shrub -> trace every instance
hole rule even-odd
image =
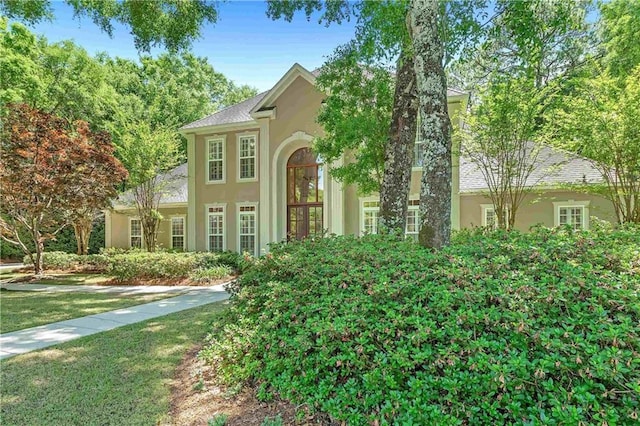
[[[74,269],[80,265],[80,258],[82,257],[75,254],[68,253],[61,251],[43,252],[43,265],[45,269],[56,270],[65,270]],[[28,266],[32,266],[33,264],[29,256],[24,256],[23,263]]]
[[[233,269],[229,266],[225,265],[220,265],[209,268],[199,268],[194,270],[189,273],[189,278],[194,281],[202,283],[210,283],[216,280],[221,279],[230,275],[233,273]]]
[[[233,289],[232,304],[212,326],[208,344],[201,353],[227,382],[259,383],[258,395],[266,399],[272,393],[323,412],[350,425],[383,424],[637,424],[640,411],[640,276],[637,267],[640,257],[640,228],[631,226],[612,230],[574,232],[568,229],[533,229],[531,233],[476,230],[457,233],[452,246],[435,253],[408,241],[397,241],[385,236],[337,237],[274,245],[270,254],[252,262]]]
[[[109,256],[110,267],[109,272],[116,279],[122,281],[130,280],[136,278],[146,278],[150,279],[163,278],[184,278],[188,277],[189,273],[197,267],[197,257],[190,253],[177,253],[157,252],[151,253],[140,251],[133,251],[120,254],[116,254]]]

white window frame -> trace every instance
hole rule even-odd
[[[495,214],[495,206],[492,204],[481,204],[481,217],[482,215],[481,222],[483,227],[488,227],[489,225],[487,220],[487,216],[488,212],[493,212],[495,219],[494,225],[493,225],[492,229],[497,229],[498,227],[497,217]],[[508,215],[510,210],[510,206],[506,206],[506,214]]]
[[[365,212],[377,212],[378,216],[378,221],[379,219],[380,203],[378,198],[360,198],[360,225],[359,227],[360,235],[364,235],[367,234],[367,230],[365,228]],[[378,203],[377,206],[369,206],[365,207],[365,203],[370,203],[373,202]],[[378,234],[378,224],[376,220],[375,226],[375,230],[374,234]]]
[[[210,215],[216,215],[222,217],[222,251],[227,251],[227,219],[226,214],[227,210],[226,207],[226,203],[214,203],[205,205],[205,215],[206,221],[205,225],[206,227],[207,251],[212,252],[211,248],[210,239],[211,236],[210,231]],[[211,208],[222,208],[222,212],[213,213],[208,210]]]
[[[132,237],[139,237],[140,239],[140,249],[144,248],[143,232],[142,227],[141,221],[139,217],[130,217],[129,219],[128,234],[128,244],[129,248],[136,248],[136,247],[132,245],[131,241]],[[132,235],[132,221],[136,221],[140,222],[140,235]]]
[[[241,236],[246,234],[241,234],[241,223],[240,216],[244,214],[253,214],[254,218],[254,246],[253,250],[250,254],[257,257],[258,243],[259,234],[258,207],[258,202],[244,202],[242,203],[237,203],[236,206],[237,239],[237,250],[240,254],[244,253],[241,250]],[[251,212],[241,212],[241,207],[253,207],[255,211]]]
[[[417,160],[416,156],[416,152],[418,149],[418,145],[423,145],[425,141],[420,138],[421,134],[421,118],[418,112],[416,123],[416,134],[414,143],[413,147],[412,147],[414,151],[412,165],[412,171],[421,171],[423,168],[423,166],[416,165]]]
[[[254,132],[246,132],[237,134],[236,147],[237,145],[237,153],[236,157],[237,163],[236,182],[254,182],[258,181],[258,133]],[[254,158],[254,177],[250,178],[241,178],[241,160],[244,158]],[[246,157],[241,157],[241,142],[243,138],[254,138],[254,155]]]
[[[210,137],[205,140],[206,147],[205,164],[205,179],[207,184],[222,184],[226,183],[226,167],[227,163],[226,158],[226,134],[221,136],[214,136]],[[222,161],[222,179],[216,180],[210,180],[210,163],[213,161]],[[222,146],[222,159],[210,159],[210,150],[212,142],[220,142]]]
[[[569,200],[565,201],[553,202],[554,208],[554,226],[560,226],[560,210],[564,208],[582,208],[582,230],[588,230],[590,226],[589,217],[590,219],[589,209],[590,201],[579,201]],[[568,223],[569,225],[573,225],[572,223]]]
[[[176,248],[174,245],[174,237],[183,237],[183,246],[181,247],[182,251],[186,251],[186,245],[187,247],[186,240],[186,215],[174,215],[170,217],[170,248]],[[174,219],[182,219],[183,233],[182,235],[174,235],[173,222]]]
[[[407,220],[405,228],[405,236],[407,237],[415,235],[414,241],[418,241],[419,232],[421,227],[419,200],[415,199],[410,199],[407,212],[412,211],[416,211],[416,231],[409,233],[408,230],[408,214],[407,216]]]

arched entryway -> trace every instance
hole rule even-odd
[[[287,238],[292,239],[302,239],[307,237],[321,234],[323,230],[323,208],[324,192],[322,170],[322,165],[318,163],[315,155],[310,148],[300,148],[291,155],[287,163]]]

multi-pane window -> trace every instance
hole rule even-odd
[[[214,206],[208,208],[208,247],[209,251],[224,251],[224,206]]]
[[[238,165],[239,169],[239,179],[241,180],[256,179],[256,136],[252,135],[253,136],[239,136],[239,146],[238,150],[239,156],[239,161]]]
[[[482,225],[489,228],[494,229],[498,229],[498,217],[494,205],[481,205],[483,214],[482,221]],[[505,217],[504,219],[508,227],[508,222],[509,208],[507,207],[504,211]]]
[[[584,228],[584,206],[562,206],[558,208],[558,222],[560,226],[569,225],[574,229],[580,229]]]
[[[371,234],[377,234],[380,229],[380,205],[379,201],[362,201],[362,221],[364,233]],[[408,206],[406,227],[405,230],[405,235],[417,241],[420,228],[419,200],[410,200]]]
[[[178,249],[184,251],[185,231],[185,217],[171,217],[171,248]]]
[[[247,252],[255,256],[256,246],[256,206],[246,206],[240,205],[238,214],[239,232],[239,252],[242,253]]]
[[[225,140],[221,138],[217,139],[210,139],[207,141],[208,151],[208,182],[224,182],[224,169],[225,153],[224,144]]]
[[[129,223],[130,225],[130,247],[135,248],[142,248],[142,227],[140,219],[135,218],[131,218]]]
[[[363,201],[363,210],[362,214],[363,220],[363,229],[365,233],[372,234],[377,234],[379,227],[379,201]]]
[[[406,230],[405,232],[406,236],[418,241],[418,237],[420,226],[419,200],[409,200],[409,204],[407,213]]]

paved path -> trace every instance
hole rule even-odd
[[[207,304],[227,299],[229,295],[223,290],[222,285],[209,287],[184,287],[179,290],[185,294],[153,302],[102,313],[21,330],[0,335],[0,359],[6,358],[40,349],[86,336],[173,313]],[[43,288],[35,291],[74,291],[67,288],[98,287],[103,290],[105,286],[44,286],[47,290]],[[145,286],[140,291],[153,289],[153,286]],[[21,286],[38,286],[35,284],[21,284]],[[167,289],[174,289],[177,287],[163,287]],[[128,290],[132,287],[123,287]]]

